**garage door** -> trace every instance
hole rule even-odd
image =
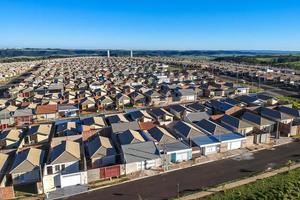
[[[184,153],[177,153],[177,161],[181,161],[188,160],[188,157],[186,152],[182,152]]]
[[[77,185],[81,183],[81,175],[80,173],[76,174],[78,173],[74,174],[66,175],[61,176],[61,185],[62,189],[64,187],[70,186]]]
[[[241,141],[237,141],[229,143],[228,144],[228,150],[232,150],[241,148]]]

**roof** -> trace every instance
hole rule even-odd
[[[208,108],[204,105],[198,102],[197,102],[187,105],[187,107],[196,111],[206,111]]]
[[[38,125],[34,125],[29,127],[27,134],[28,135],[38,134],[43,135],[50,135],[52,125],[50,124],[42,124]]]
[[[238,129],[241,128],[248,128],[253,126],[245,121],[239,119],[230,115],[225,114],[221,119],[221,122]]]
[[[112,125],[115,123],[125,122],[129,122],[128,121],[124,116],[123,114],[115,114],[113,115],[105,116],[105,119]]]
[[[295,117],[300,117],[300,110],[295,109],[290,107],[284,106],[279,106],[277,109],[278,111],[291,115]]]
[[[147,141],[149,142],[135,143],[133,144],[121,145],[121,147],[124,157],[125,163],[141,162],[142,161],[148,160],[152,160],[160,158],[159,152],[153,141]]]
[[[184,150],[188,150],[190,149],[191,151],[191,148],[182,142],[179,142],[179,141],[175,143],[169,143],[161,145],[158,146],[161,151],[172,152]]]
[[[261,103],[260,100],[255,97],[250,96],[246,95],[242,95],[235,98],[235,99],[242,102],[249,104],[257,104],[259,105]]]
[[[232,140],[242,140],[246,139],[246,137],[238,133],[232,132],[231,133],[221,134],[215,136],[215,138],[219,140],[220,142],[224,142]]]
[[[203,119],[209,119],[210,117],[210,115],[206,112],[196,112],[194,113],[190,113],[186,114],[186,118],[191,122],[201,121]]]
[[[166,109],[160,108],[153,108],[155,109],[151,109],[149,112],[155,117],[161,117],[165,115],[173,116],[173,115],[165,110]]]
[[[49,105],[38,105],[36,108],[36,114],[45,114],[56,113],[57,111],[57,105],[53,104],[55,105],[47,104]]]
[[[262,117],[259,115],[249,112],[245,112],[241,117],[241,118],[250,122],[256,124],[260,126],[271,125],[275,123],[275,122],[272,121],[267,119],[267,118]]]
[[[145,142],[145,140],[139,132],[134,130],[127,130],[122,133],[118,134],[118,136],[119,140],[122,145],[127,144],[143,142]]]
[[[173,104],[175,105],[170,105],[168,108],[173,110],[178,113],[184,112],[185,110],[189,110],[189,109],[179,104]]]
[[[178,92],[181,96],[188,96],[195,95],[195,91],[192,89],[179,89]]]
[[[154,127],[148,130],[148,132],[151,136],[154,139],[159,143],[163,144],[170,143],[178,142],[174,136],[165,129],[161,127],[155,126],[157,127]]]
[[[191,125],[183,121],[175,121],[168,125],[168,127],[172,130],[177,134],[186,138],[191,138],[200,136],[204,134],[204,133],[199,130],[195,128]]]
[[[153,119],[152,116],[149,115],[146,111],[142,110],[136,110],[134,111],[128,113],[128,114],[132,120],[138,120],[143,118],[143,117],[151,119]]]
[[[36,168],[41,166],[43,162],[44,158],[44,151],[39,149],[33,148],[29,148],[22,151],[18,152],[16,156],[12,167],[10,173],[19,173],[30,172]]]
[[[116,151],[112,144],[111,140],[109,138],[101,136],[97,136],[95,137],[94,137],[87,143],[89,156],[92,158],[100,158],[102,157],[116,155]]]
[[[58,105],[58,110],[61,111],[77,111],[78,109],[79,108],[71,104],[60,104],[62,105]]]
[[[130,129],[131,130],[140,130],[140,128],[138,122],[134,121],[132,122],[116,123],[115,123],[111,125],[112,131],[114,133],[123,132]]]
[[[222,100],[225,101],[223,102],[233,105],[238,105],[242,103],[234,99],[230,98],[226,98]]]
[[[232,132],[219,125],[209,120],[205,119],[201,120],[201,121],[194,123],[203,130],[213,135],[220,134],[222,134]]]
[[[225,102],[221,102],[216,100],[212,100],[211,99],[210,104],[214,109],[225,112],[226,111],[232,108],[234,106],[230,104]]]
[[[192,137],[192,142],[198,146],[201,147],[214,144],[218,144],[219,142],[214,136],[210,135],[204,135],[202,136],[197,137],[193,138]]]
[[[78,161],[81,159],[80,154],[80,144],[76,142],[71,141],[67,140],[69,141],[63,141],[58,145],[57,145],[51,149],[50,154],[50,164],[55,164],[71,162]]]
[[[8,129],[10,130],[5,130],[0,133],[0,140],[7,139],[5,140],[10,140],[18,142],[19,141],[21,136],[22,130],[18,129]]]
[[[102,117],[96,116],[98,117],[91,117],[83,118],[81,121],[83,125],[90,125],[88,126],[95,125],[102,126],[104,127],[106,125],[104,119]]]
[[[283,120],[290,119],[294,118],[292,116],[282,112],[268,108],[264,107],[261,107],[260,112],[261,115],[265,117],[277,120]]]
[[[13,117],[20,117],[33,116],[33,112],[32,109],[19,109],[15,111]]]

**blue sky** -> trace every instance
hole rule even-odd
[[[226,50],[300,50],[300,1],[296,0],[175,0],[108,0],[104,1],[100,0],[0,0],[0,48],[33,47],[67,48],[102,49],[108,48],[115,49],[174,49],[187,50],[191,49]]]

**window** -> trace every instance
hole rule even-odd
[[[61,170],[64,171],[65,169],[65,164],[62,164],[61,166]]]
[[[47,169],[47,174],[49,175],[53,174],[53,171],[52,166],[48,166]]]
[[[60,165],[56,165],[55,167],[55,171],[60,171]]]

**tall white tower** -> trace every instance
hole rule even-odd
[[[107,50],[107,56],[109,59],[110,55],[110,50]]]
[[[130,53],[132,59],[133,57],[133,50],[131,50],[131,55]]]

